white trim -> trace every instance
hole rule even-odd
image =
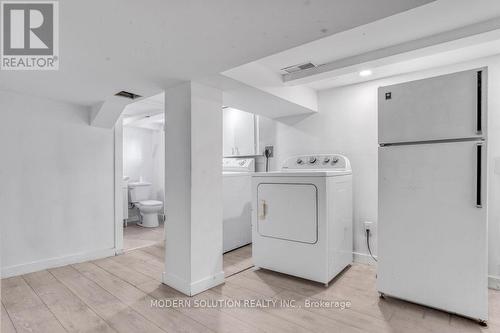
[[[225,277],[225,275],[223,271],[222,271],[214,275],[205,278],[191,283],[191,296],[192,296],[207,290],[224,283]]]
[[[163,283],[185,294],[186,295],[191,296],[190,290],[190,286],[189,282],[182,279],[176,275],[169,273],[163,272],[163,276],[162,279]]]
[[[123,180],[123,121],[122,117],[119,117],[114,127],[114,152],[113,150],[114,158],[114,223],[115,227],[114,236],[114,245],[118,254],[123,252],[123,202],[122,182]]]
[[[173,274],[164,272],[162,279],[163,283],[189,296],[193,296],[197,294],[207,290],[224,283],[225,275],[223,271],[222,271],[214,275],[209,276],[200,280],[193,282],[186,281],[177,276]]]
[[[500,276],[494,276],[490,275],[488,278],[488,285],[489,289],[500,290]]]
[[[11,266],[2,268],[1,273],[1,278],[6,278],[30,273],[39,271],[68,265],[78,263],[99,259],[109,257],[115,256],[116,251],[113,247],[112,249],[107,249],[96,251],[75,254],[62,257],[57,257],[33,262]]]
[[[354,262],[371,265],[375,265],[377,264],[369,254],[361,253],[357,252],[353,252],[354,260]],[[377,256],[374,257],[377,258]]]

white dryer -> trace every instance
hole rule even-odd
[[[223,158],[223,251],[224,253],[237,248],[248,244],[252,242],[251,220],[251,176],[255,169],[255,162],[253,158]]]
[[[255,173],[252,178],[252,224],[253,258],[255,266],[311,280],[326,284],[347,266],[351,264],[353,259],[352,181],[352,173],[349,160],[344,156],[336,154],[323,154],[291,157],[284,162],[281,172]]]

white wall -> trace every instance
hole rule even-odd
[[[153,133],[153,183],[154,184],[153,188],[156,195],[156,199],[163,202],[165,201],[165,132],[162,130],[155,130]]]
[[[133,127],[124,126],[123,131],[123,175],[130,177],[130,181],[138,181],[142,178],[144,181],[152,183],[152,200],[164,201],[164,131]]]
[[[263,155],[266,146],[274,146],[274,156],[276,156],[276,151],[278,148],[276,145],[277,124],[275,120],[262,116],[258,116],[258,148],[257,155]],[[261,172],[265,172],[265,165],[266,161],[265,157],[260,156],[256,158],[256,163],[255,167],[256,171]],[[276,170],[277,168],[276,161],[277,163],[276,157],[269,158],[269,170]]]
[[[365,220],[377,221],[377,113],[377,87],[484,66],[489,66],[489,117],[488,122],[489,150],[489,273],[494,276],[500,276],[500,94],[500,56],[489,58],[432,70],[323,91],[319,92],[319,113],[302,117],[283,118],[277,123],[276,138],[277,167],[284,158],[294,154],[340,152],[346,155],[351,161],[354,174],[354,212],[355,234],[354,244],[355,252],[366,254],[367,250],[361,222]],[[372,247],[376,250],[376,238]]]
[[[91,258],[114,255],[114,191],[113,130],[89,127],[89,112],[85,108],[59,102],[0,91],[0,138],[1,146],[0,179],[1,189],[0,193],[1,263],[3,276],[9,276]]]

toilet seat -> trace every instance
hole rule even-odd
[[[164,204],[160,201],[152,200],[148,200],[144,201],[140,201],[139,204],[140,206],[151,207],[157,206],[161,206]]]

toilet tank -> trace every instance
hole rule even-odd
[[[132,182],[128,184],[129,195],[129,199],[131,203],[136,203],[142,201],[149,200],[151,197],[152,185],[151,183],[143,182]]]

